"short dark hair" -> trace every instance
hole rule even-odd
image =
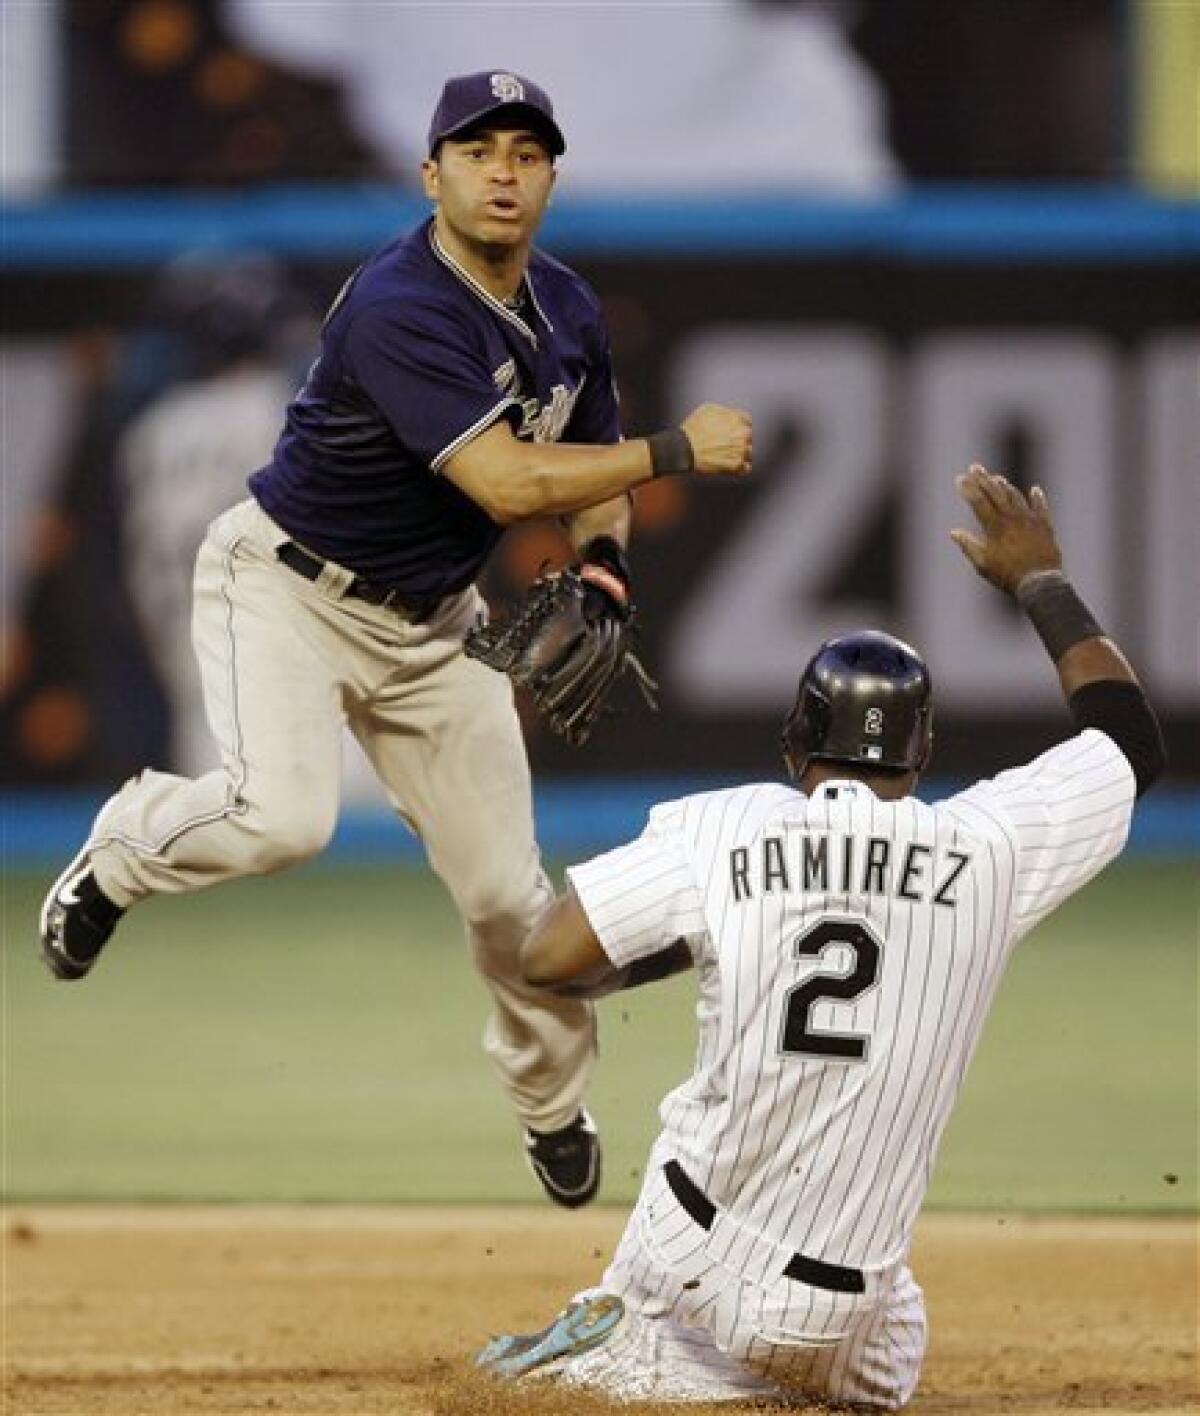
[[[526,131],[543,146],[552,163],[557,159],[552,137],[543,125],[523,114],[509,109],[482,118],[475,124],[439,140],[430,155],[433,160],[438,160],[443,145],[447,142],[465,144],[475,140],[490,131]]]

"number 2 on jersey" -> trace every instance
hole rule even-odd
[[[862,921],[840,918],[827,918],[816,923],[796,940],[794,948],[797,958],[823,957],[836,945],[850,952],[850,970],[821,971],[789,990],[786,996],[780,1049],[783,1053],[811,1058],[861,1061],[866,1057],[867,1039],[863,1035],[827,1032],[814,1028],[811,1012],[818,1003],[828,1000],[847,1002],[858,1000],[877,983],[880,968],[881,945],[874,933]]]

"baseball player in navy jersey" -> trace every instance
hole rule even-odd
[[[1065,577],[1046,500],[976,466],[959,481],[981,530],[953,537],[983,578],[1017,597],[1051,654],[1078,733],[1034,760],[931,806],[911,794],[931,752],[931,679],[919,655],[892,636],[867,630],[825,643],[806,668],[782,738],[791,785],[767,783],[693,796],[654,808],[641,838],[568,871],[569,890],[542,918],[522,953],[528,981],[573,996],[598,996],[695,965],[699,975],[699,1047],[694,1075],[666,1098],[640,1198],[600,1288],[580,1293],[541,1334],[493,1339],[478,1361],[499,1375],[547,1374],[631,1400],[810,1399],[887,1410],[903,1407],[915,1389],[927,1338],[922,1293],[908,1267],[909,1246],[942,1134],[1012,947],[1123,849],[1136,796],[1151,784],[1164,763],[1158,723],[1124,656],[1101,631]]]
[[[463,654],[463,638],[485,612],[474,581],[507,523],[547,514],[565,518],[585,582],[615,611],[628,596],[629,492],[659,474],[745,475],[751,460],[750,420],[742,412],[707,403],[673,429],[622,442],[605,324],[595,295],[575,273],[532,247],[565,145],[548,97],[536,84],[507,72],[479,73],[448,80],[433,117],[422,175],[433,218],[378,252],[347,280],[324,324],[320,353],[288,414],[270,462],[250,478],[250,497],[213,522],[196,562],[193,633],[208,715],[223,765],[196,780],[145,770],[102,807],[89,838],[49,892],[41,914],[42,955],[60,980],[87,975],[124,911],[152,895],[183,894],[236,877],[279,870],[319,853],[331,836],[339,803],[340,730],[348,721],[403,819],[418,834],[465,921],[475,962],[494,998],[484,1044],[525,1130],[528,1159],[552,1199],[572,1207],[592,1198],[600,1178],[599,1141],[582,1101],[595,1049],[592,1004],[533,989],[519,977],[519,946],[551,894],[534,840],[529,769],[508,679]]]

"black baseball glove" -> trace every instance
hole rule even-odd
[[[561,572],[542,574],[509,619],[480,626],[467,634],[464,652],[506,675],[527,691],[552,730],[574,745],[585,743],[603,712],[613,684],[628,669],[633,672],[647,704],[656,708],[655,684],[630,648],[636,629],[636,613],[628,599],[628,575],[620,548],[608,538],[599,538],[584,549],[583,561]]]

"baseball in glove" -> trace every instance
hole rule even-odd
[[[647,704],[656,709],[656,685],[630,648],[636,629],[636,613],[628,598],[629,580],[621,547],[609,537],[598,537],[584,548],[581,561],[564,571],[540,575],[509,619],[478,626],[465,637],[465,653],[501,672],[527,691],[552,730],[575,746],[586,742],[605,708],[614,683],[627,669],[633,672]]]

